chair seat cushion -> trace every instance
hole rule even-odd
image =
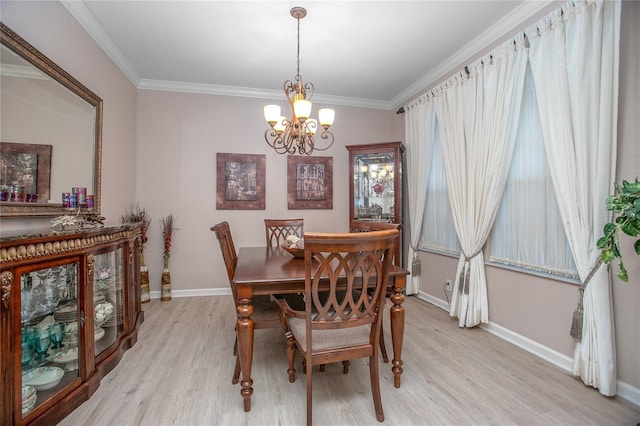
[[[371,325],[365,325],[343,329],[325,330],[313,330],[312,348],[312,352],[322,351],[363,344],[369,344]],[[291,331],[302,348],[307,352],[306,325],[305,320],[300,318],[289,318],[289,326]]]

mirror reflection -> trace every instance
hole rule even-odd
[[[100,143],[102,100],[95,95],[5,26],[2,25],[2,44],[0,48],[0,122],[0,214],[6,216],[59,215],[79,207],[99,213],[100,199]]]

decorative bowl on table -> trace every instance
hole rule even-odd
[[[55,387],[61,380],[64,375],[63,369],[56,367],[39,367],[28,372],[22,375],[22,380],[23,384],[29,385],[33,386],[36,390],[46,390]]]
[[[304,248],[291,247],[285,246],[287,245],[282,245],[282,248],[288,252],[292,255],[297,258],[304,258]]]
[[[295,235],[290,235],[286,237],[286,238],[282,246],[283,250],[284,249],[297,258],[304,258],[304,239],[300,238]]]

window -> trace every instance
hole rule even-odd
[[[493,227],[485,247],[485,256],[488,261],[523,269],[556,275],[573,279],[577,277],[577,272],[563,227],[547,163],[535,94],[535,89],[531,72],[527,66],[519,127],[510,172],[501,204]]]
[[[502,202],[485,248],[485,257],[488,263],[573,280],[577,280],[577,272],[561,220],[547,163],[535,96],[535,88],[530,70],[527,66],[519,127],[510,171]],[[420,248],[427,251],[459,256],[460,248],[453,221],[447,190],[447,184],[439,137],[439,128],[427,143],[434,144],[429,177]]]
[[[449,200],[443,157],[440,145],[439,128],[436,121],[436,130],[428,142],[433,144],[430,171],[428,178],[428,183],[420,244],[420,249],[430,251],[458,256],[461,250],[456,232]],[[435,108],[432,113],[435,115]]]

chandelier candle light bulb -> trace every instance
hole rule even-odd
[[[323,151],[332,146],[334,139],[333,134],[329,130],[335,120],[335,110],[327,108],[318,109],[318,120],[310,118],[312,107],[311,97],[315,88],[311,82],[303,83],[300,73],[300,19],[304,18],[307,13],[303,7],[295,7],[290,10],[290,14],[297,20],[297,71],[294,83],[290,80],[285,81],[283,87],[286,97],[291,108],[292,118],[289,119],[281,115],[281,108],[277,105],[265,105],[264,110],[265,119],[270,126],[265,133],[265,141],[279,154],[301,154],[310,155],[314,150]],[[320,138],[327,141],[325,145],[317,145],[315,137],[319,122],[324,130],[319,134]]]

